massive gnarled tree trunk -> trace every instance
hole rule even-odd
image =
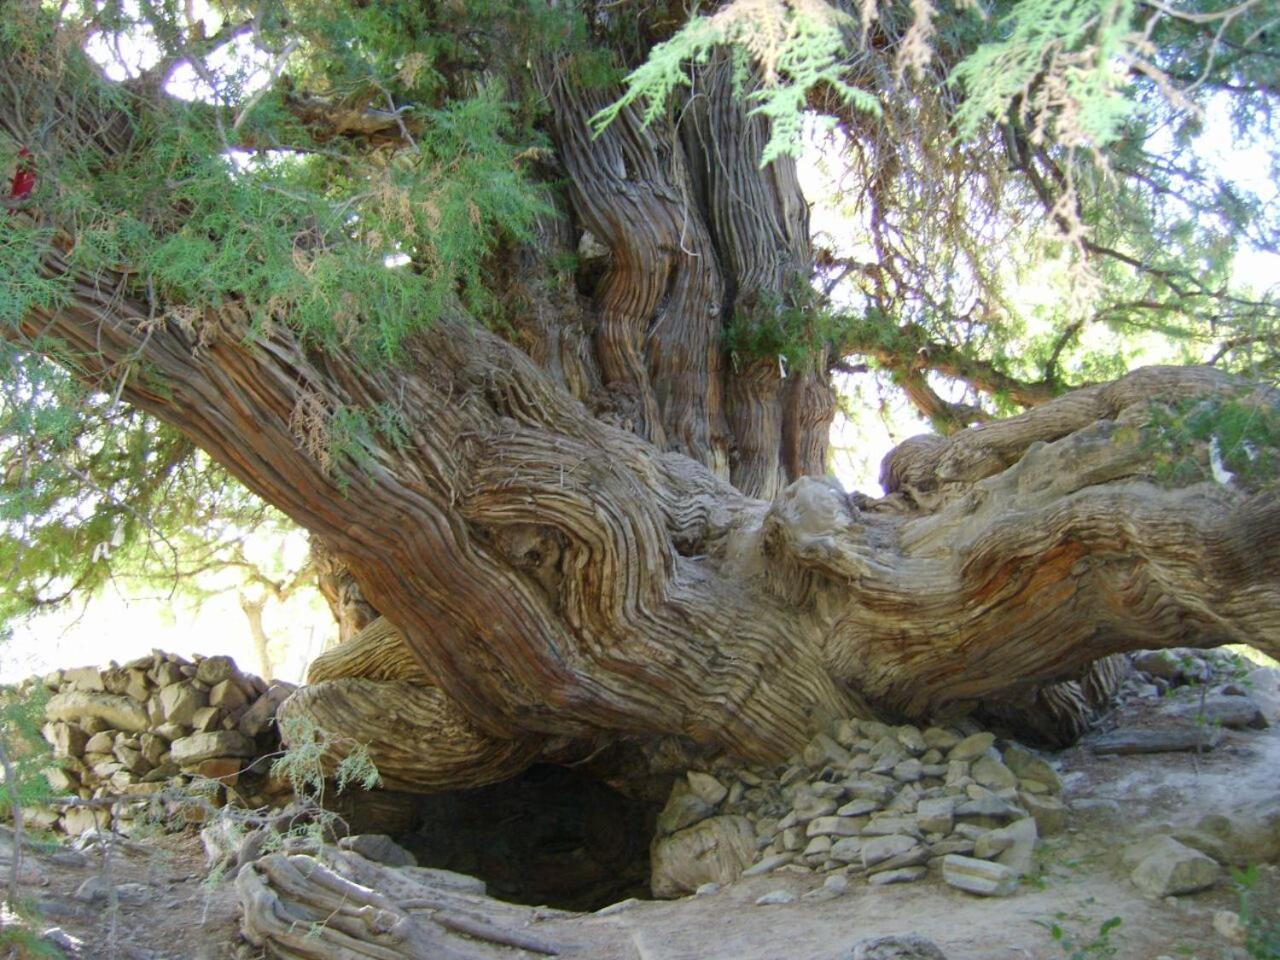
[[[321,661],[293,707],[368,743],[390,786],[426,791],[493,782],[541,760],[580,757],[616,739],[665,739],[762,760],[786,755],[831,716],[860,712],[915,719],[964,712],[988,703],[1046,709],[1045,686],[1079,679],[1093,662],[1130,648],[1245,643],[1280,653],[1280,497],[1209,482],[1174,489],[1156,482],[1143,430],[1153,405],[1215,394],[1271,405],[1276,400],[1210,368],[1152,368],[1043,403],[1021,416],[950,437],[909,440],[885,461],[886,498],[851,497],[822,476],[834,401],[822,350],[800,363],[731,355],[721,339],[727,323],[748,327],[782,308],[801,309],[810,256],[806,206],[789,159],[756,167],[765,127],[731,94],[726,63],[710,63],[678,125],[643,125],[627,110],[595,140],[587,120],[610,96],[583,93],[548,64],[537,68],[566,194],[535,248],[508,252],[508,282],[522,287],[528,305],[505,339],[474,323],[457,303],[406,344],[407,362],[382,369],[307,343],[286,324],[254,328],[232,302],[208,311],[195,329],[122,264],[110,277],[77,273],[74,234],[53,232],[40,269],[70,281],[69,297],[33,308],[11,335],[75,358],[81,377],[121,386],[123,398],[184,431],[250,488],[310,530],[351,570],[365,601],[385,618]],[[49,130],[51,165],[60,137],[89,136],[127,164],[131,122],[53,88],[30,100],[0,91],[0,128],[21,139],[51,102],[74,122]],[[572,297],[537,292],[546,255],[578,247],[585,232],[608,251],[591,287]],[[343,411],[393,408],[406,429],[396,442],[370,432],[358,462],[326,449],[325,427]]]

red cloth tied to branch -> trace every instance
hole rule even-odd
[[[18,161],[10,185],[9,200],[22,200],[29,196],[34,190],[37,179],[34,158],[29,150],[24,147],[18,153]]]

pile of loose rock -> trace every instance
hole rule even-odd
[[[937,727],[892,726],[870,720],[845,720],[829,733],[818,734],[793,761],[773,770],[717,770],[713,773],[691,772],[677,782],[661,815],[652,851],[652,887],[656,896],[672,897],[774,870],[828,873],[827,884],[817,895],[841,890],[851,877],[875,884],[910,882],[923,878],[934,868],[948,884],[978,894],[1007,895],[1033,867],[1037,837],[1054,833],[1065,826],[1067,809],[1060,799],[1061,781],[1046,759],[1012,743],[998,750],[994,734]]]
[[[57,761],[45,774],[55,791],[71,800],[28,810],[25,817],[36,827],[77,835],[98,826],[126,834],[147,822],[175,828],[205,819],[210,810],[231,803],[254,807],[288,802],[288,785],[271,777],[267,757],[279,751],[279,737],[274,722],[276,709],[295,686],[242,673],[227,656],[197,657],[192,661],[156,650],[153,654],[124,664],[63,670],[24,682],[19,695],[41,685],[51,694],[45,708],[44,738],[51,744]]]

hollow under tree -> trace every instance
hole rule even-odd
[[[995,123],[942,162],[938,134],[965,97],[930,85],[955,51],[895,74],[893,58],[925,42],[889,7],[836,69],[853,84],[885,79],[884,117],[864,118],[824,86],[809,91],[877,161],[866,182],[882,259],[858,266],[815,255],[794,161],[785,153],[759,165],[774,130],[734,86],[744,67],[721,50],[692,66],[693,86],[667,111],[624,106],[602,130],[591,119],[619,98],[617,65],[634,66],[683,23],[682,9],[521,5],[258,5],[209,25],[164,7],[131,16],[111,3],[86,21],[61,21],[32,1],[0,38],[0,131],[36,186],[12,191],[3,250],[6,337],[181,431],[253,491],[319,537],[383,619],[323,658],[292,705],[370,745],[388,786],[427,791],[494,782],[539,761],[578,760],[617,740],[774,759],[794,749],[828,718],[857,712],[916,719],[986,708],[1018,713],[1052,739],[1078,734],[1104,658],[1131,648],[1244,643],[1280,653],[1280,499],[1265,479],[1214,482],[1209,469],[1168,471],[1170,443],[1207,465],[1206,439],[1163,428],[1200,401],[1274,430],[1276,397],[1212,366],[1158,367],[1064,393],[1072,330],[1054,331],[1037,380],[966,345],[931,345],[909,306],[940,294],[916,288],[903,229],[937,214],[959,230],[979,201],[925,191],[930,165],[952,188],[982,175],[1009,232],[1041,209],[1077,235],[1080,256],[1126,271],[1125,298],[1144,290],[1152,316],[1247,316],[1252,341],[1233,326],[1220,354],[1266,343],[1275,303],[1242,297],[1182,266],[1115,250],[1091,202],[1123,218],[1138,201],[1103,203],[1107,179],[1070,151]],[[848,495],[824,476],[835,399],[830,376],[852,354],[899,371],[924,410],[961,424],[973,411],[942,401],[924,375],[934,368],[1030,408],[1019,417],[901,444],[884,463],[885,498]],[[816,263],[868,277],[871,307],[847,324],[809,286]],[[156,51],[124,81],[109,81],[84,51],[143,31]],[[252,85],[210,54],[248,40],[275,58]],[[977,238],[970,274],[994,284]],[[898,172],[888,167],[894,136],[903,138]]]

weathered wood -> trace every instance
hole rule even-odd
[[[423,879],[423,875],[375,864],[351,852],[325,847],[314,855],[271,854],[244,867],[234,880],[242,907],[241,932],[250,943],[283,960],[398,960],[495,960],[518,951],[557,957],[564,948],[524,928],[535,922],[535,911],[474,894],[461,894]]]
[[[436,688],[399,680],[383,681],[346,677],[310,683],[298,690],[277,712],[283,735],[288,736],[291,719],[305,716],[314,726],[338,738],[325,758],[329,771],[355,747],[366,749],[377,767],[383,785],[388,789],[427,792],[482,785],[511,777],[526,768],[539,756],[545,737],[534,734],[505,738],[486,734]]]
[[[1121,729],[1098,737],[1089,743],[1089,748],[1095,753],[1120,755],[1207,750],[1213,749],[1221,743],[1224,735],[1222,729],[1203,725],[1177,725],[1153,729]]]

